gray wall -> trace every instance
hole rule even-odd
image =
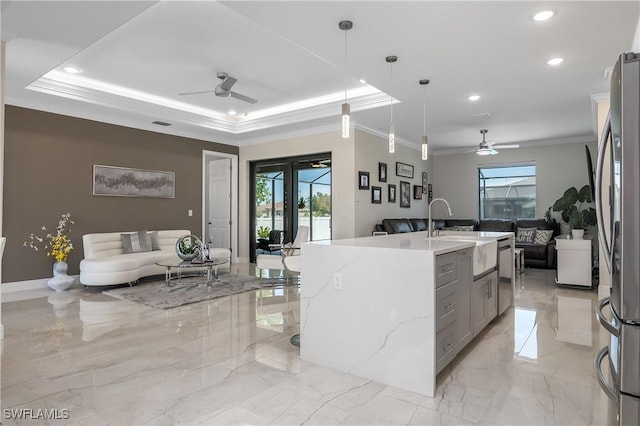
[[[425,162],[421,158],[421,152],[396,143],[395,154],[388,153],[388,144],[387,139],[357,130],[355,140],[356,144],[355,167],[355,181],[357,182],[357,171],[364,171],[369,172],[370,180],[370,186],[378,186],[382,188],[382,204],[375,204],[371,203],[371,190],[359,190],[356,183],[356,196],[355,201],[356,223],[354,237],[370,236],[376,224],[381,223],[382,219],[389,218],[427,218],[427,194],[423,194],[423,198],[419,200],[413,198],[414,185],[422,185],[422,172],[428,172],[431,159]],[[410,182],[411,188],[410,208],[400,208],[400,181]],[[400,177],[396,175],[396,161],[414,166],[414,178]],[[387,182],[379,182],[378,167],[379,161],[387,164]],[[396,184],[396,203],[388,203],[388,184]]]
[[[456,218],[478,218],[478,169],[479,165],[500,164],[514,164],[526,162],[535,162],[537,173],[537,190],[536,217],[542,218],[549,207],[571,186],[581,187],[588,183],[585,149],[585,143],[574,143],[570,144],[546,145],[534,148],[505,149],[500,151],[498,155],[482,157],[473,153],[454,155],[443,155],[434,157],[433,166],[433,183],[434,197],[445,197],[450,203]],[[595,167],[597,144],[595,140],[587,144]],[[441,209],[436,212],[434,206],[434,217],[443,217],[444,211]]]
[[[41,225],[54,230],[61,215],[69,211],[75,221],[71,235],[74,248],[68,260],[70,274],[79,274],[79,261],[83,258],[82,235],[86,233],[141,230],[139,229],[189,229],[198,235],[202,231],[202,150],[238,154],[237,147],[168,135],[16,107],[7,106],[5,119],[4,200],[3,228],[7,243],[3,259],[3,283],[51,277],[53,260],[46,255],[21,246],[30,233],[42,234]],[[175,172],[176,180],[175,199],[92,196],[92,176],[94,164],[98,164]],[[193,217],[186,215],[189,209],[193,210]]]

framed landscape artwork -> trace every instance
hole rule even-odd
[[[372,186],[371,189],[371,193],[372,197],[371,202],[374,204],[380,204],[382,203],[381,199],[382,195],[382,188],[378,186]]]
[[[396,203],[396,185],[394,184],[389,184],[388,187],[388,202],[391,203]]]
[[[100,165],[93,165],[93,195],[108,196],[145,197],[168,198],[175,198],[175,173],[173,172],[128,168],[123,167]]]
[[[411,165],[399,162],[396,162],[396,175],[401,177],[412,178],[414,177],[414,167]]]
[[[400,181],[400,207],[405,208],[409,208],[410,206],[411,194],[411,186],[409,182],[404,181]]]

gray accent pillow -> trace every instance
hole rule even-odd
[[[516,241],[516,242],[523,243],[533,243],[535,236],[537,228],[517,228]]]
[[[550,241],[554,231],[552,230],[544,230],[538,229],[535,234],[534,243],[535,244],[545,244]]]
[[[453,227],[455,231],[464,231],[468,232],[470,231],[474,231],[474,226],[472,225],[458,225]]]
[[[121,236],[123,247],[123,253],[126,254],[142,252],[147,252],[152,250],[151,239],[146,230],[131,233],[121,234]]]
[[[159,236],[158,231],[154,231],[152,232],[148,232],[148,236],[150,237],[151,250],[153,251],[157,251],[161,250],[161,247],[159,241]]]

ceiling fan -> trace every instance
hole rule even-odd
[[[330,167],[331,163],[331,160],[329,159],[325,159],[327,160],[315,160],[311,162],[311,167],[314,168],[323,168]]]
[[[253,104],[257,102],[257,100],[242,94],[230,90],[237,81],[237,79],[233,77],[229,76],[229,74],[225,72],[218,72],[217,76],[222,82],[216,86],[214,90],[209,90],[183,93],[179,93],[179,95],[188,95],[206,93],[215,93],[216,96],[223,97],[233,97],[240,100]]]
[[[519,148],[519,145],[515,144],[516,145],[503,145],[495,146],[495,142],[486,142],[486,135],[488,131],[487,129],[483,129],[479,131],[482,135],[482,141],[474,150],[477,155],[495,155],[499,152],[494,148],[504,149]]]

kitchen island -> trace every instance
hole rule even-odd
[[[308,243],[303,246],[301,261],[301,359],[432,397],[435,392],[435,376],[497,314],[496,241],[513,237],[513,233],[477,232],[431,238],[424,232]],[[493,265],[478,275],[476,264],[484,258],[490,265],[492,249]]]

